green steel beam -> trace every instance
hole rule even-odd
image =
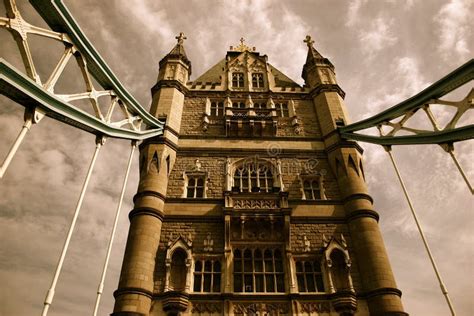
[[[414,96],[382,112],[364,120],[339,128],[339,130],[345,138],[355,139],[356,136],[352,136],[351,132],[359,131],[369,128],[375,127],[380,124],[391,120],[422,106],[431,100],[439,98],[470,81],[474,79],[474,59],[471,59],[466,63]],[[367,136],[371,139],[374,136]],[[358,135],[359,140],[363,140]]]
[[[474,138],[474,124],[462,127],[445,131],[433,132],[427,132],[426,134],[412,135],[406,135],[393,137],[364,135],[355,133],[351,133],[341,132],[340,134],[342,138],[382,145],[410,145],[433,144],[453,143],[454,142],[472,139]]]
[[[157,128],[143,131],[136,131],[113,127],[61,99],[48,91],[8,63],[4,59],[0,58],[0,93],[5,95],[16,102],[26,107],[38,107],[45,112],[47,116],[83,130],[98,135],[105,135],[110,137],[134,140],[141,140],[160,135],[162,135],[162,128],[160,124]]]
[[[87,38],[65,5],[61,0],[29,0],[33,6],[53,31],[67,33],[73,43],[84,57],[87,62],[87,67],[91,73],[98,82],[106,90],[114,90],[115,94],[137,114],[142,118],[144,124],[152,128],[163,128],[164,123],[157,119],[144,109],[130,93],[126,90],[118,79]]]

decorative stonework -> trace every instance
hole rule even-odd
[[[213,251],[213,247],[214,243],[213,239],[211,239],[211,234],[212,233],[208,232],[207,236],[203,243],[204,245],[204,251],[207,252],[211,252]]]
[[[274,316],[274,314],[283,316],[285,315],[289,315],[289,307],[287,303],[233,303],[233,311],[235,315],[255,315],[255,313],[263,314],[260,313],[269,313]]]
[[[192,305],[192,313],[207,313],[211,314],[216,313],[222,313],[222,304],[218,302],[193,302]]]
[[[331,310],[331,306],[330,302],[302,302],[300,303],[301,307],[301,311],[307,313],[329,313]]]
[[[234,199],[234,209],[274,209],[279,207],[277,201],[275,200],[254,200]]]

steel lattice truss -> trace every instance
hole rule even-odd
[[[367,119],[339,128],[342,138],[378,144],[386,146],[395,145],[418,144],[449,144],[455,142],[474,138],[474,124],[458,127],[458,123],[462,117],[468,114],[469,110],[473,109],[474,89],[470,90],[466,97],[460,101],[448,101],[440,99],[444,95],[474,80],[474,58],[465,64],[416,95],[386,110]],[[441,105],[457,109],[445,126],[441,126],[431,111],[433,105]],[[425,118],[429,122],[433,129],[408,127],[415,113],[420,110],[424,112]],[[357,133],[374,127],[378,128],[380,136],[376,136]],[[411,135],[401,135],[407,133]]]
[[[30,2],[52,30],[46,29],[32,25],[23,19],[16,5],[15,0],[4,0],[7,12],[7,17],[0,17],[0,28],[4,28],[10,32],[17,43],[23,62],[26,71],[26,75],[15,68],[0,57],[0,92],[20,104],[40,115],[45,115],[92,133],[99,135],[136,140],[144,139],[162,134],[163,123],[152,116],[138,103],[122,85],[85,36],[61,0],[35,0]],[[48,78],[44,82],[40,77],[32,57],[31,48],[28,42],[29,35],[41,36],[46,41],[54,40],[64,44],[64,51],[56,66]],[[73,94],[58,94],[53,91],[71,57],[75,58],[85,84],[82,92]],[[88,100],[90,104],[89,111],[85,111],[74,105],[75,100]],[[110,100],[104,112],[99,105],[99,99]],[[101,87],[95,87],[93,82],[92,76]]]

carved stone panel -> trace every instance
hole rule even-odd
[[[219,316],[222,312],[222,303],[220,302],[192,302],[192,309],[191,311],[194,315],[194,313],[199,314],[219,314]]]
[[[309,314],[314,313],[328,313],[331,311],[331,307],[330,302],[301,302],[300,301],[301,311]]]
[[[233,309],[234,315],[257,316],[257,315],[262,316],[290,316],[290,309],[287,303],[274,302],[276,303],[271,303],[233,303]]]

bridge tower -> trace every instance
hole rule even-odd
[[[379,218],[365,184],[361,149],[357,143],[341,139],[336,128],[348,124],[343,91],[337,84],[333,64],[316,50],[310,37],[306,38],[308,53],[303,69],[304,86],[300,86],[268,62],[268,57],[242,42],[237,46],[231,46],[225,57],[194,81],[190,81],[191,65],[184,51],[184,34],[179,34],[176,46],[160,62],[158,80],[152,91],[151,114],[166,121],[164,135],[140,144],[140,182],[130,216],[130,226],[113,316],[198,315],[214,316],[219,315],[405,315],[377,222]]]

